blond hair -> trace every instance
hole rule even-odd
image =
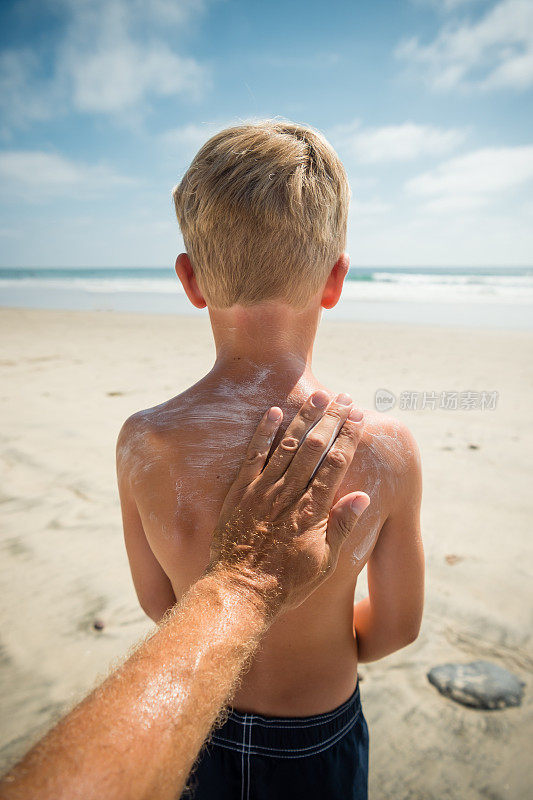
[[[203,145],[172,194],[184,241],[198,284],[209,306],[220,309],[234,304],[249,305],[278,298],[294,306],[304,306],[324,284],[333,266],[345,248],[350,189],[343,165],[333,148],[318,130],[294,123],[269,119],[230,127],[216,134]]]

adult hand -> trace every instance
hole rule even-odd
[[[364,492],[353,492],[343,497],[332,507],[333,500],[350,465],[362,434],[363,416],[347,395],[339,395],[331,404],[326,393],[319,389],[308,399],[291,423],[269,460],[270,449],[283,417],[282,410],[274,406],[264,415],[249,445],[244,462],[226,497],[212,540],[210,570],[222,570],[232,576],[240,587],[255,591],[272,614],[300,605],[336,567],[341,547],[370,501]]]

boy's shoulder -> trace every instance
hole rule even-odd
[[[177,424],[180,412],[187,404],[187,391],[155,406],[135,412],[124,421],[118,434],[116,446],[117,468],[124,468],[139,460],[145,460],[147,456],[162,446],[169,433],[176,434],[180,428]]]
[[[183,411],[197,404],[201,390],[201,381],[180,393],[154,406],[136,411],[125,420],[121,428],[119,436],[126,438],[130,437],[137,438],[168,431],[174,431],[178,420]]]
[[[374,461],[376,466],[379,466],[399,476],[404,473],[419,469],[420,465],[420,455],[418,446],[415,438],[406,424],[397,419],[372,410],[364,410],[364,429],[362,438],[359,448],[365,461]]]
[[[419,495],[421,484],[421,468],[419,451],[415,438],[406,424],[397,419],[372,410],[364,409],[364,426],[362,437],[339,494],[341,495],[357,489],[365,490],[371,498],[370,510],[368,519],[375,517],[376,524],[381,525],[392,512],[405,505],[408,499]]]

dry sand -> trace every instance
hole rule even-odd
[[[315,359],[315,372],[332,389],[348,391],[365,407],[372,407],[378,386],[394,391],[496,390],[501,394],[495,411],[392,411],[411,427],[420,444],[424,470],[423,532],[427,558],[427,600],[422,632],[415,643],[381,662],[362,666],[362,697],[371,737],[371,800],[435,800],[479,798],[518,800],[531,796],[532,680],[531,451],[532,333],[332,322],[324,321],[321,326]],[[1,339],[1,581],[1,769],[7,768],[55,719],[87,691],[150,626],[136,603],[124,550],[114,470],[114,444],[122,421],[133,411],[154,405],[184,389],[211,367],[213,351],[207,319],[98,312],[65,312],[3,309],[0,313]],[[440,662],[487,658],[512,670],[527,683],[523,707],[491,712],[472,711],[440,696],[426,679],[427,669]],[[95,617],[105,622],[104,631],[93,630]],[[365,593],[363,578],[356,595]]]

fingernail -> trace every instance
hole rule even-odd
[[[363,494],[359,495],[352,500],[350,505],[353,512],[359,517],[370,504],[370,499],[367,495]]]
[[[348,418],[350,420],[353,422],[361,422],[363,418],[363,412],[358,409],[354,407],[350,412]]]
[[[311,395],[311,404],[316,408],[321,409],[325,409],[329,402],[329,397],[327,393],[322,390],[318,390]]]
[[[340,393],[336,398],[336,403],[340,405],[348,406],[349,405],[353,402],[351,396],[347,394],[343,393]]]
[[[281,418],[282,412],[280,408],[278,407],[272,407],[269,411],[267,417],[268,420],[273,422],[277,421]]]

